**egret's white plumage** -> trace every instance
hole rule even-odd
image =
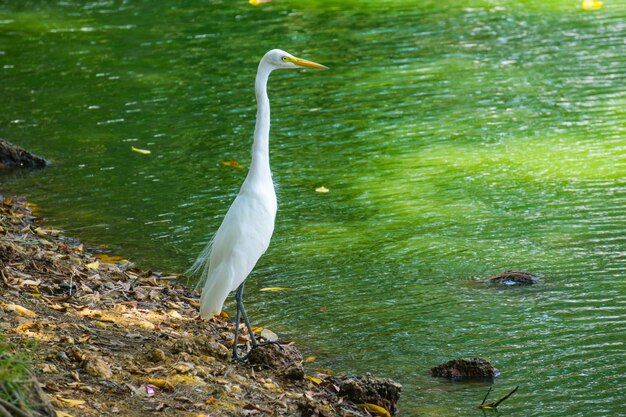
[[[268,247],[273,232],[277,205],[276,197],[270,169],[269,152],[270,108],[267,92],[267,81],[272,70],[304,67],[322,69],[327,67],[316,63],[297,58],[282,50],[274,49],[265,54],[259,63],[255,85],[257,104],[257,112],[250,168],[247,176],[238,194],[224,218],[212,241],[199,256],[191,270],[193,272],[203,270],[199,286],[203,284],[200,306],[200,312],[203,317],[210,317],[221,312],[225,300],[230,292],[240,287]],[[246,318],[242,303],[238,308]]]

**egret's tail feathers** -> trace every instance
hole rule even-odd
[[[202,292],[200,302],[200,313],[202,317],[208,318],[221,312],[226,299],[231,290],[230,285],[230,280],[226,279],[220,279],[218,278],[224,276],[223,268],[218,267],[217,270],[212,270],[209,277],[208,270],[203,274],[205,282]]]
[[[196,289],[200,288],[206,280],[208,274],[209,258],[213,242],[212,238],[199,255],[191,267],[186,271],[186,275],[191,277],[199,275],[199,279],[196,285]]]

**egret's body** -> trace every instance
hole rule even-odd
[[[200,255],[191,270],[195,271],[203,269],[200,283],[204,283],[201,296],[200,307],[201,316],[207,318],[221,312],[225,300],[230,292],[236,290],[237,307],[236,330],[238,330],[240,313],[243,316],[251,336],[253,345],[256,343],[243,306],[242,297],[244,281],[268,247],[273,233],[277,206],[276,196],[271,174],[269,156],[270,109],[267,91],[267,83],[270,73],[276,69],[305,67],[322,69],[326,67],[319,64],[297,58],[283,51],[275,49],[265,54],[259,64],[255,84],[257,104],[257,112],[250,168],[239,192],[214,236],[213,240]],[[233,353],[234,358],[239,359],[236,341]]]

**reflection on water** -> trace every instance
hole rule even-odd
[[[278,2],[257,9],[244,2],[129,3],[99,2],[22,2],[0,8],[0,56],[2,79],[1,135],[54,161],[49,169],[4,184],[5,192],[27,192],[54,223],[90,242],[104,242],[147,267],[183,271],[217,227],[246,173],[221,163],[231,159],[248,166],[255,105],[252,85],[258,60],[266,50],[279,47],[330,66],[331,72],[273,73],[269,86],[272,103],[272,162],[279,198],[277,226],[272,245],[249,281],[247,300],[253,320],[267,324],[285,338],[296,340],[322,364],[344,373],[372,372],[395,378],[404,384],[402,415],[469,416],[485,394],[486,384],[453,384],[428,377],[428,368],[455,356],[484,356],[503,372],[494,389],[498,393],[522,386],[502,409],[512,415],[566,416],[618,416],[624,409],[626,304],[623,276],[626,269],[626,146],[624,141],[626,109],[625,6],[614,1],[589,14],[570,2],[554,0],[521,4],[514,2]],[[529,288],[494,288],[478,280],[506,269],[530,270],[543,276],[541,283]],[[257,292],[265,286],[290,287],[289,291],[274,293]],[[131,152],[131,146],[152,150],[150,156]],[[322,184],[331,191],[322,195],[313,191]]]

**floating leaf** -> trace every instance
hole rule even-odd
[[[96,270],[97,269],[98,269],[100,265],[99,261],[95,261],[90,263],[89,263],[85,265],[87,268]]]
[[[105,263],[119,264],[124,263],[129,263],[129,261],[125,259],[121,256],[111,256],[103,253],[100,253],[93,255],[101,261]]]
[[[321,186],[315,189],[315,191],[319,193],[328,193],[330,190],[327,188],[323,186]]]
[[[224,160],[223,165],[232,167],[234,168],[243,169],[243,166],[238,162],[234,160],[228,160],[230,161],[225,161]]]
[[[310,363],[316,360],[316,357],[314,356],[308,356],[305,360],[306,363]]]
[[[56,399],[66,404],[73,405],[81,405],[85,404],[85,401],[83,400],[70,399],[57,396]]]
[[[284,287],[266,287],[261,289],[260,290],[260,291],[271,292],[277,292],[281,291],[290,290],[290,288]]]
[[[149,150],[142,149],[131,146],[131,150],[135,152],[140,154],[145,155],[151,154],[151,151]]]
[[[603,2],[598,0],[583,0],[582,5],[582,9],[585,10],[597,10],[601,8],[603,6]]]
[[[304,378],[312,382],[317,385],[323,383],[323,380],[322,380],[318,378],[307,375],[306,374]]]
[[[381,417],[391,417],[390,413],[384,408],[379,406],[375,404],[367,403],[363,403],[361,404],[356,404],[360,407],[366,409],[371,412],[375,415]]]

